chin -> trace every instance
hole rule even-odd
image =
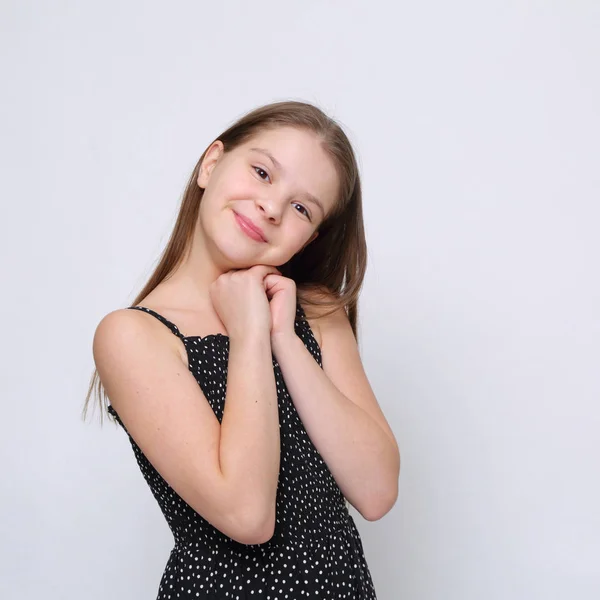
[[[219,262],[227,263],[230,269],[246,269],[259,264],[266,264],[261,260],[260,253],[252,251],[242,246],[239,241],[229,237],[222,240],[214,241],[217,251],[221,258]]]

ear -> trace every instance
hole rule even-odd
[[[215,140],[211,145],[206,152],[199,171],[197,182],[200,188],[206,188],[212,171],[220,158],[224,152],[224,144],[219,140]]]

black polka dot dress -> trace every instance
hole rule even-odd
[[[184,501],[156,471],[129,434],[129,439],[139,466],[172,531],[175,543],[160,581],[157,600],[186,599],[268,600],[331,599],[373,600],[376,595],[358,531],[341,492],[328,467],[307,434],[285,385],[279,365],[273,356],[278,399],[281,447],[280,468],[276,501],[276,522],[274,536],[264,544],[246,545],[231,539],[210,524]],[[229,337],[220,333],[204,336],[183,336],[175,325],[151,309],[138,306],[131,306],[155,316],[181,339],[187,351],[190,368],[220,423],[223,417],[228,365]],[[297,333],[322,369],[320,349],[298,301],[295,326]],[[127,432],[113,407],[107,409]]]

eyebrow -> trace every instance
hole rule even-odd
[[[254,147],[249,150],[261,153],[268,157],[272,162],[277,169],[281,171],[285,171],[284,170],[280,162],[267,150],[263,148]],[[325,215],[325,210],[321,201],[317,197],[312,194],[308,192],[304,192],[303,196],[304,195],[308,201],[318,206],[320,209],[323,215]]]

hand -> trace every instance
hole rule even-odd
[[[230,338],[263,333],[268,335],[272,327],[272,318],[266,291],[266,277],[279,272],[275,267],[264,265],[256,265],[248,269],[232,270],[222,274],[210,285],[209,292],[215,310],[226,328]]]
[[[276,339],[290,335],[295,335],[294,323],[295,323],[297,303],[296,288],[295,280],[282,276],[278,270],[276,274],[268,273],[264,280],[266,292],[270,302],[271,322],[271,338],[272,342]]]

